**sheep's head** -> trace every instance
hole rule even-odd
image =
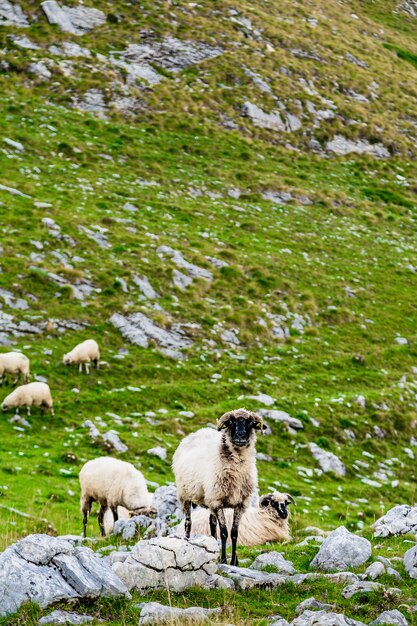
[[[72,359],[70,355],[69,354],[65,354],[63,358],[63,363],[64,365],[68,365],[72,363]]]
[[[261,432],[266,428],[261,417],[252,412],[242,409],[236,409],[238,410],[231,411],[221,416],[217,422],[217,430],[227,430],[233,444],[238,447],[248,446],[252,438],[251,436],[254,430],[261,430]]]
[[[292,496],[286,493],[275,492],[262,496],[259,501],[259,507],[264,508],[270,507],[274,512],[277,515],[282,519],[286,519],[289,514],[288,508],[289,504],[296,504]]]
[[[5,402],[3,402],[1,406],[1,407],[3,411],[7,411],[9,408],[8,404]]]

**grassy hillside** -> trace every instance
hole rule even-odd
[[[78,38],[48,24],[37,2],[20,2],[32,25],[26,28],[3,26],[0,33],[0,210],[2,231],[0,265],[0,331],[10,323],[2,316],[13,315],[15,323],[28,322],[36,332],[4,333],[2,343],[23,350],[31,360],[33,373],[48,380],[56,404],[55,418],[33,411],[27,426],[9,421],[14,412],[2,415],[0,463],[0,542],[2,549],[26,533],[53,528],[60,534],[80,532],[78,473],[84,461],[109,451],[99,444],[93,445],[83,422],[91,419],[102,432],[115,429],[129,451],[116,455],[141,467],[147,479],[162,484],[172,480],[170,457],[181,437],[234,407],[267,408],[249,397],[265,392],[275,399],[273,407],[301,420],[304,428],[296,432],[269,420],[273,434],[259,439],[258,450],[272,459],[258,462],[261,493],[278,488],[292,493],[299,503],[293,518],[295,536],[310,524],[329,530],[343,523],[351,530],[368,530],[373,521],[394,504],[415,502],[416,370],[416,208],[417,170],[415,155],[417,110],[416,18],[396,10],[396,2],[278,2],[154,3],[98,2],[93,5],[107,13],[107,23]],[[176,73],[155,65],[162,78],[158,84],[129,83],[127,72],[109,63],[110,52],[141,42],[146,29],[158,40],[168,35],[220,47],[222,54]],[[197,592],[178,599],[178,603],[232,603],[235,612],[227,620],[252,622],[276,611],[293,617],[293,604],[322,590],[319,582],[293,596],[286,589],[273,598],[265,592],[241,598],[218,592]],[[180,324],[192,343],[181,360],[166,357],[155,345],[145,349],[127,342],[110,321],[112,314],[144,313],[163,329]],[[106,365],[88,375],[62,365],[62,355],[80,341],[91,336],[99,342]],[[297,115],[302,126],[292,133],[256,127],[241,111],[246,100],[268,112]],[[212,281],[197,277],[184,291],[173,285],[174,260],[156,250],[162,245],[180,251],[186,260],[213,273]],[[334,156],[325,146],[337,135],[385,146],[390,155],[382,160],[365,155]],[[336,454],[348,467],[345,479],[321,473],[307,446],[310,441]],[[102,92],[104,107],[99,116],[73,107],[91,89]],[[89,49],[92,56],[64,59],[47,49],[69,41]],[[386,607],[382,597],[350,612],[366,621]],[[146,300],[134,280],[145,275],[160,297]],[[31,73],[30,64],[49,58],[50,77],[44,80]],[[384,543],[384,553],[403,555],[403,540]],[[290,336],[277,339],[273,329],[282,314]],[[168,448],[167,462],[146,453],[157,444]],[[91,608],[115,619],[120,609],[114,605]],[[40,48],[24,49],[13,37],[25,35]],[[307,567],[311,548],[303,556],[289,548],[286,553]],[[131,98],[128,112],[114,105],[119,95]],[[271,91],[261,90],[245,70],[260,76]],[[347,605],[336,588],[328,592],[340,607]],[[62,320],[77,322],[79,329],[62,331]],[[138,614],[126,607],[126,623],[135,623]],[[406,582],[404,593],[416,594],[415,584]],[[90,536],[98,532],[94,517],[89,524]],[[321,109],[334,112],[331,118],[316,116]],[[16,308],[17,298],[26,300],[27,309]],[[10,512],[11,506],[31,517]],[[364,395],[365,408],[356,400]]]

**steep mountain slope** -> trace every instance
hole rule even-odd
[[[147,478],[162,485],[172,479],[170,460],[180,437],[236,406],[284,411],[265,418],[273,432],[258,441],[260,490],[285,489],[298,499],[295,528],[317,525],[327,529],[342,523],[354,530],[366,528],[396,502],[413,503],[415,495],[416,395],[416,221],[417,53],[414,2],[301,2],[279,1],[194,3],[101,1],[93,4],[105,17],[90,31],[72,14],[74,34],[49,23],[37,2],[22,0],[11,25],[10,3],[0,0],[0,203],[2,230],[0,265],[0,336],[2,345],[20,348],[31,358],[33,374],[48,380],[56,403],[56,418],[33,411],[28,424],[1,417],[0,524],[2,548],[24,534],[54,526],[60,534],[80,532],[78,472],[84,461],[112,449],[105,441],[92,442],[85,421],[90,420],[104,433],[114,429],[129,451],[114,454],[141,466]],[[62,355],[88,336],[98,340],[107,365],[87,376],[62,365]],[[344,478],[321,472],[308,445],[312,443],[337,455],[347,468]],[[157,445],[167,449],[167,461],[146,452]]]

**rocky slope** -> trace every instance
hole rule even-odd
[[[0,0],[0,202],[2,234],[0,245],[0,342],[4,349],[21,348],[31,359],[34,379],[49,381],[55,401],[56,417],[6,413],[1,424],[0,519],[2,549],[31,532],[80,533],[78,471],[85,460],[109,452],[139,465],[153,488],[171,482],[170,460],[182,435],[214,421],[224,411],[241,405],[262,412],[270,430],[258,442],[260,491],[288,490],[299,502],[293,521],[295,546],[307,526],[330,531],[341,525],[372,538],[371,524],[395,505],[414,505],[417,367],[416,356],[416,135],[417,9],[413,1],[343,2],[269,1],[200,3],[102,1],[88,4]],[[278,601],[288,605],[285,616],[290,622],[301,596],[263,594],[264,612],[257,607],[256,594],[228,596],[238,621],[263,619]],[[62,365],[62,355],[88,336],[99,341],[104,364],[89,376]],[[397,606],[380,589],[369,603],[360,603],[350,615],[366,622]],[[415,531],[411,524],[399,539],[374,539],[373,549],[402,560]],[[223,602],[220,589],[178,597],[178,607]],[[318,547],[285,548],[300,572],[307,573]],[[348,606],[337,587],[326,585],[339,613]],[[408,600],[414,595],[413,583],[401,569]],[[117,620],[117,603],[104,616]],[[98,532],[92,519],[89,534]],[[323,593],[320,581],[313,593]]]

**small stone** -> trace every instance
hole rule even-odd
[[[291,626],[365,626],[365,623],[347,617],[343,614],[331,612],[326,612],[325,610],[319,611],[314,611],[306,610],[298,617],[291,622]]]
[[[358,581],[344,588],[341,595],[345,598],[350,598],[357,594],[369,593],[373,591],[378,591],[384,589],[383,585],[379,583],[366,581]]]
[[[380,614],[376,619],[370,622],[370,626],[377,625],[385,625],[404,626],[408,626],[408,622],[404,615],[398,609],[392,609],[394,610],[385,611]]]
[[[256,589],[273,589],[285,583],[285,576],[263,572],[253,569],[224,565],[220,565],[219,570],[233,580],[237,589],[242,590],[258,588]]]
[[[326,610],[334,608],[334,605],[321,602],[317,600],[313,597],[310,597],[298,604],[295,610],[298,615],[306,610]]]
[[[63,610],[53,610],[49,615],[45,616],[38,621],[39,626],[48,624],[59,625],[64,625],[69,624],[76,625],[88,623],[93,621],[97,619],[97,618],[88,615],[71,612]],[[101,622],[103,620],[97,620]]]
[[[165,461],[167,458],[167,450],[161,446],[157,446],[148,450],[147,453],[151,455],[156,456],[162,460]]]
[[[267,552],[260,555],[256,558],[250,566],[250,569],[263,570],[270,566],[272,566],[276,569],[278,574],[286,574],[291,575],[295,573],[295,569],[293,564],[290,561],[286,560],[280,552],[273,551],[271,552]]]
[[[314,457],[317,461],[324,472],[332,472],[338,476],[343,477],[346,473],[346,468],[342,462],[337,456],[330,452],[324,450],[314,443],[309,443],[309,448]]]
[[[378,561],[375,561],[369,565],[365,571],[365,576],[371,580],[375,580],[381,576],[385,573],[385,569],[384,564]]]

